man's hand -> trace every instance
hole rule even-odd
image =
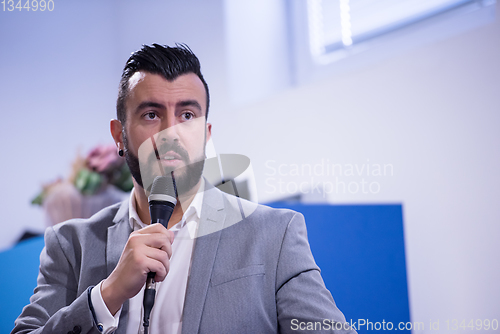
[[[126,300],[136,295],[141,289],[145,283],[149,272],[156,272],[155,280],[160,282],[164,280],[169,270],[169,260],[172,253],[172,249],[171,245],[174,238],[173,232],[169,231],[161,224],[153,224],[135,232],[131,233],[117,265],[109,277],[105,279],[101,285],[101,295],[110,313],[114,315],[121,307]]]

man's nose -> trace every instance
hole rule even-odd
[[[175,117],[167,117],[162,123],[162,127],[160,132],[158,134],[158,140],[162,142],[171,142],[178,141],[179,137],[179,124],[177,124]]]

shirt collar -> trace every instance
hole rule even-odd
[[[201,216],[201,210],[202,206],[205,187],[205,182],[202,176],[199,189],[188,207],[185,211],[181,220],[178,224],[176,224],[177,229],[181,228],[185,225],[187,221],[191,221],[194,220],[198,223]],[[147,224],[143,223],[139,217],[137,212],[135,199],[134,192],[138,190],[133,188],[130,194],[129,201],[129,223],[133,231],[135,231],[147,226]]]

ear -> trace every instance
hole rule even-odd
[[[123,135],[122,131],[123,127],[121,122],[119,120],[113,119],[110,122],[110,128],[111,134],[113,138],[118,149],[124,149],[123,140]]]
[[[211,127],[212,127],[211,123],[206,123],[206,142],[208,142],[210,140],[211,136]]]

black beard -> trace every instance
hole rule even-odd
[[[161,152],[168,152],[170,149],[180,155],[184,160],[188,162],[185,167],[183,167],[173,170],[166,168],[164,170],[164,175],[168,175],[173,171],[177,192],[180,195],[184,194],[191,190],[199,181],[202,175],[204,166],[205,159],[192,163],[189,162],[189,155],[183,148],[178,145],[169,146],[168,143],[157,149]],[[144,188],[140,168],[139,158],[129,150],[127,137],[124,130],[123,133],[125,158],[132,176],[140,187]],[[148,165],[158,162],[155,152],[153,152],[148,159]],[[150,191],[150,188],[145,190]]]

